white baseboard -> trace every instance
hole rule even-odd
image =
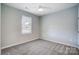
[[[74,44],[69,44],[65,42],[57,42],[58,41],[48,40],[48,39],[43,39],[43,40],[51,41],[51,42],[56,42],[56,43],[64,44],[64,45],[72,46],[73,47],[79,48],[79,46]],[[0,49],[3,49],[21,44],[26,43],[26,41],[15,44],[11,44],[12,45],[5,46]],[[29,42],[37,39],[39,39],[39,38],[33,39],[28,41]],[[40,38],[41,39],[41,38]]]
[[[14,46],[25,43],[27,42],[25,41],[24,42],[20,42],[16,44],[17,43],[6,46],[0,48],[3,49]],[[29,42],[40,38],[36,38],[28,41],[26,41]]]
[[[51,41],[49,42],[54,42],[66,45],[74,47],[79,48],[79,46],[78,46],[75,44],[69,43],[58,41],[53,40],[43,39],[44,40]]]

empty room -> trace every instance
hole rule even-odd
[[[1,23],[0,21],[1,24],[0,29],[1,35],[0,33],[1,40],[0,40],[1,45],[0,50],[1,48],[1,55],[79,55],[79,4],[77,3],[0,3],[0,15],[1,21],[0,19]]]

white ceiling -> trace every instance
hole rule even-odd
[[[35,15],[40,16],[44,15],[55,12],[63,10],[74,6],[78,4],[75,3],[9,3],[5,4],[19,9],[20,9],[31,13]],[[44,7],[44,11],[39,12],[38,10],[39,6],[40,6]],[[25,9],[25,7],[26,7],[26,8]]]

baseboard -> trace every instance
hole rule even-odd
[[[39,39],[40,38],[36,38],[31,40],[30,40],[26,42],[26,41],[15,44],[12,44],[7,46],[1,47],[1,50],[7,48],[18,45],[29,42],[35,40]]]
[[[52,40],[44,39],[42,40],[46,40],[52,42],[63,44],[69,46],[79,48],[79,46],[75,45],[76,44],[71,44],[64,42],[59,42]]]
[[[67,43],[54,41],[45,39],[41,39],[43,40],[46,40],[52,42],[54,42],[66,45],[74,47],[79,48],[79,46],[73,45]],[[14,46],[19,45],[25,43],[27,43],[26,41],[24,42],[19,43],[6,46],[1,48],[2,49],[8,48]],[[29,41],[28,42],[30,42],[34,40],[40,39],[42,38],[35,38],[37,39],[33,39]]]

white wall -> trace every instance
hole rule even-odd
[[[52,41],[64,44],[72,46],[76,46],[77,42],[77,15],[78,17],[77,12],[78,14],[77,10],[78,12],[77,7],[73,7],[65,10],[61,10],[63,11],[58,12],[43,16],[42,18],[41,16],[41,39]]]
[[[1,2],[0,4],[0,55],[1,53]]]
[[[78,6],[78,43],[77,41],[79,47],[79,4]]]
[[[2,44],[2,48],[4,48],[15,45],[20,44],[22,43],[31,41],[39,38],[39,20],[37,16],[31,14],[17,9],[7,6],[3,4],[2,5],[2,9],[1,7],[2,11],[2,27],[1,25],[2,29],[2,42],[1,42]],[[26,35],[21,34],[21,17],[22,15],[31,16],[33,21],[32,28],[32,34],[24,34]]]

